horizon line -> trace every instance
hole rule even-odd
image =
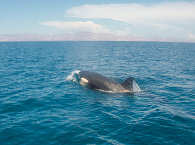
[[[160,41],[154,40],[131,40],[133,41],[129,40],[22,40],[10,41],[12,40],[2,41],[0,39],[0,43],[5,43],[20,42],[153,42],[168,43],[195,43],[195,42],[185,41],[162,41],[158,40]]]

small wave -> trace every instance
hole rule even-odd
[[[74,70],[76,71],[72,71],[71,74],[70,74],[66,77],[66,81],[71,81],[76,82],[77,80],[76,76],[74,75],[78,75],[80,72],[80,70]]]

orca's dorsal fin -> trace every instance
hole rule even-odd
[[[122,83],[121,84],[124,88],[132,92],[139,92],[142,90],[140,88],[133,77],[130,77],[128,78]]]
[[[121,83],[121,84],[124,88],[130,90],[128,91],[133,91],[133,81],[136,80],[132,77],[127,78],[124,82]]]

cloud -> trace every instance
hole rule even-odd
[[[67,32],[73,32],[71,33],[79,32],[83,32],[100,33],[109,33],[109,30],[102,26],[91,21],[49,21],[47,22],[42,22],[41,24],[43,25],[55,27],[59,29],[63,30]]]
[[[61,31],[59,32],[62,33],[63,33],[69,36],[68,40],[109,40],[107,41],[114,40],[118,41],[121,40],[137,40],[137,38],[136,36],[132,37],[133,36],[128,36],[128,33],[124,31],[118,29],[113,31],[114,30],[109,29],[103,25],[97,24],[91,21],[48,21],[46,22],[41,22],[41,25],[49,26],[50,27],[54,27]],[[64,36],[59,34],[52,38],[59,38],[58,36],[64,37]]]
[[[164,3],[142,4],[131,3],[127,4],[107,4],[87,5],[83,5],[71,8],[66,11],[65,16],[65,21],[45,21],[40,23],[41,25],[56,28],[57,32],[49,35],[27,34],[5,35],[0,35],[0,41],[22,41],[20,40],[29,41],[34,40],[32,41],[40,40],[44,41],[59,40],[61,41],[66,40],[83,40],[90,41],[88,40],[123,41],[178,41],[195,42],[195,2],[168,2]]]
[[[144,38],[130,37],[132,36],[124,35],[120,35],[109,33],[101,33],[83,32],[79,32],[71,33],[63,32],[65,33],[57,34],[36,34],[14,34],[4,35],[0,35],[0,42],[3,41],[141,41],[145,40]]]
[[[193,1],[192,3],[186,2],[176,2],[172,3],[168,2],[170,3],[157,3],[149,5],[137,4],[114,4],[92,5],[84,5],[76,7],[70,8],[72,9],[67,10],[66,15],[73,17],[86,18],[97,18],[110,19],[124,22],[132,24],[141,23],[168,23],[182,21],[195,21],[195,4]]]
[[[195,34],[189,33],[188,36],[188,40],[194,42],[195,42]]]
[[[123,36],[127,34],[130,36],[137,35],[135,36],[145,38],[145,40],[157,40],[155,39],[166,41],[186,41],[195,40],[187,36],[190,33],[194,33],[195,31],[194,24],[195,26],[195,2],[167,2],[165,3],[141,4],[132,3],[126,4],[112,4],[90,5],[83,5],[71,8],[67,10],[65,15],[69,17],[75,18],[90,19],[91,21],[96,20],[110,20],[128,24],[127,29],[123,28],[121,30]],[[116,31],[112,29],[113,33]],[[108,29],[111,26],[107,26]],[[128,29],[130,31],[124,31]]]

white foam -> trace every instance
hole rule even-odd
[[[77,80],[75,76],[75,75],[80,73],[80,70],[76,70],[72,72],[71,73],[71,74],[66,77],[66,81],[71,81],[76,82]]]

